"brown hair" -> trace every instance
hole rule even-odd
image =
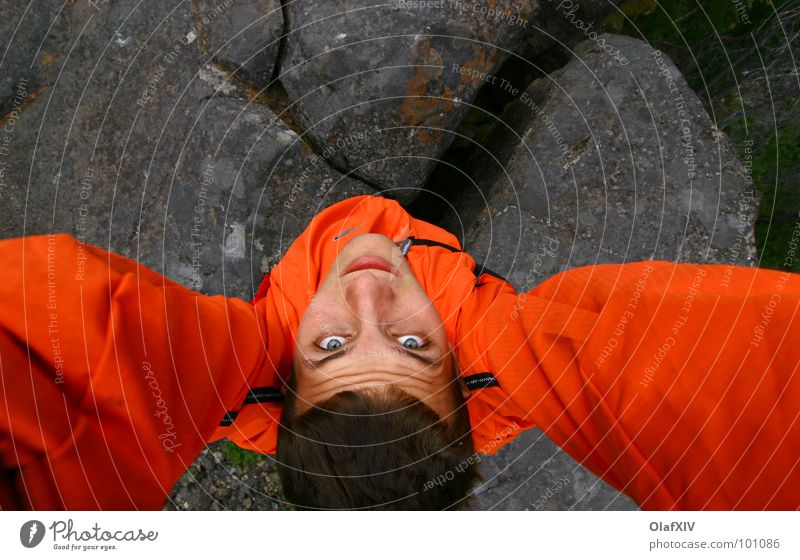
[[[277,451],[278,473],[287,499],[296,507],[304,509],[378,509],[411,510],[469,509],[471,502],[470,490],[482,479],[476,465],[467,408],[458,384],[454,382],[456,408],[448,423],[421,401],[393,386],[341,392],[311,408],[300,416],[296,414],[295,376],[291,373],[285,395],[278,437]]]

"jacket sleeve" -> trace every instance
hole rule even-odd
[[[214,431],[227,410],[238,409],[247,393],[249,380],[265,365],[265,320],[259,309],[239,299],[203,295],[189,290],[131,260],[78,241],[66,234],[27,237],[0,241],[0,268],[5,276],[0,286],[0,458],[3,474],[0,501],[3,509],[161,509],[174,485]]]
[[[490,352],[494,367],[520,382],[510,389],[511,397],[547,435],[590,470],[649,509],[800,509],[800,279],[800,275],[777,271],[721,265],[698,265],[645,262],[620,265],[602,265],[572,270],[554,277],[495,312],[491,331],[505,330],[509,335]]]

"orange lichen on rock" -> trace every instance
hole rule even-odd
[[[435,82],[442,74],[444,67],[444,62],[440,54],[431,47],[429,39],[425,39],[418,44],[415,59],[415,67],[414,72],[406,87],[406,95],[401,110],[403,122],[412,126],[422,125],[440,128],[439,114],[451,110],[453,105],[453,91],[448,87],[444,85],[441,95],[427,93],[428,85]],[[423,130],[418,135],[421,140],[426,143],[433,143],[440,134],[436,134]]]
[[[473,44],[472,47],[475,54],[474,58],[464,63],[461,67],[469,71],[459,72],[460,81],[465,84],[472,84],[485,81],[485,78],[481,78],[481,73],[490,74],[496,67],[497,55],[495,50],[489,51],[485,49],[479,44]]]

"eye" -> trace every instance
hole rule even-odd
[[[425,345],[425,341],[420,337],[413,335],[405,335],[397,338],[397,340],[406,348],[411,349],[417,349],[422,347]]]
[[[331,351],[341,348],[347,341],[346,337],[338,336],[333,335],[324,338],[316,345],[325,350]]]

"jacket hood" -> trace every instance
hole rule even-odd
[[[499,388],[482,350],[485,346],[484,328],[489,311],[500,295],[515,297],[514,289],[505,281],[484,271],[477,270],[474,258],[463,251],[456,237],[443,229],[412,217],[395,201],[378,196],[356,196],[330,206],[315,216],[304,231],[291,245],[279,262],[267,275],[252,303],[262,308],[267,317],[269,370],[260,372],[251,384],[255,387],[281,387],[290,373],[299,322],[341,249],[356,235],[367,233],[383,234],[396,242],[407,241],[410,245],[406,257],[408,264],[440,315],[449,341],[458,359],[461,377],[465,377],[473,394],[468,403],[476,450],[492,454],[503,440],[508,440],[529,424],[518,418],[493,421],[492,416],[499,407],[507,406],[507,399]],[[232,426],[220,428],[214,438],[227,437],[242,446],[268,453],[274,452],[280,413],[280,402],[261,403],[243,407]]]

